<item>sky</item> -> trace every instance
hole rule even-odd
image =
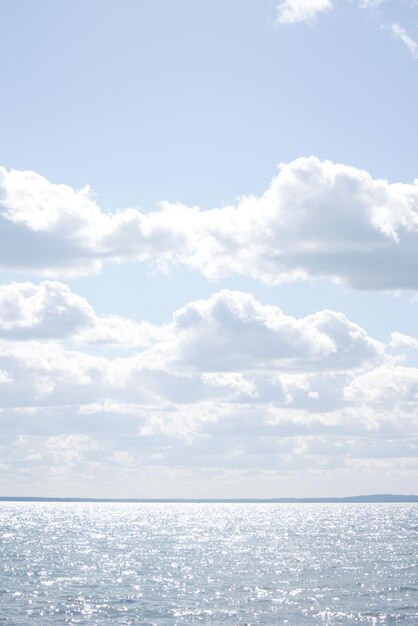
[[[418,479],[418,164],[416,112],[418,108],[418,3],[414,0],[176,0],[71,0],[3,0],[0,7],[0,56],[2,63],[0,110],[0,496],[215,498],[327,497],[375,493],[417,493]]]

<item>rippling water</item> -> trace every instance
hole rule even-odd
[[[24,626],[31,624],[88,624],[98,626],[105,624],[177,625],[186,624],[286,624],[292,626],[307,624],[418,625],[417,504],[116,504],[0,503],[0,624]]]

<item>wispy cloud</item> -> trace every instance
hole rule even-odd
[[[371,8],[376,7],[382,4],[383,0],[359,0],[359,7],[362,8]]]
[[[391,31],[394,36],[402,41],[407,47],[411,53],[415,58],[418,58],[418,46],[417,42],[412,39],[406,32],[404,28],[397,23],[393,23],[391,26]]]

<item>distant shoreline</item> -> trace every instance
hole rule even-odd
[[[0,496],[0,502],[35,502],[46,503],[50,502],[61,503],[169,503],[226,503],[249,504],[253,503],[268,504],[315,503],[409,503],[418,503],[418,495],[378,494],[359,496],[320,498],[218,498],[110,498],[81,498],[47,497]]]

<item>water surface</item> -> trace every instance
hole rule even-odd
[[[352,624],[418,626],[418,573],[417,556],[418,534],[418,504],[218,504],[16,503],[0,503],[0,624],[17,626],[63,624],[170,626],[188,624],[272,624],[295,626],[311,625]]]

